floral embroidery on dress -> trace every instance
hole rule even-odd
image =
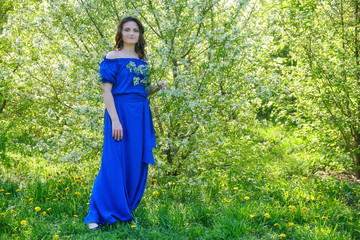
[[[134,85],[139,85],[141,84],[145,86],[145,88],[149,87],[151,82],[150,77],[149,79],[149,74],[150,68],[149,70],[149,65],[145,64],[147,65],[142,64],[137,66],[136,65],[133,61],[130,61],[128,65],[126,67],[130,72],[134,72],[136,75],[137,76],[132,79]]]

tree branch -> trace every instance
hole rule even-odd
[[[2,104],[2,105],[0,109],[0,113],[2,113],[5,108],[7,101],[6,99],[5,99]]]
[[[92,22],[99,33],[101,37],[101,38],[105,38],[103,34],[97,25],[95,21],[91,16],[88,10],[85,6],[83,0],[78,0],[79,3],[80,1],[82,5],[91,21]]]
[[[0,22],[4,16],[5,18],[6,13],[12,8],[10,7],[6,9],[0,18]]]

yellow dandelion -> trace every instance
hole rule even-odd
[[[162,189],[163,192],[167,191],[165,190],[167,189]]]
[[[326,187],[327,190],[329,190],[329,187]]]
[[[90,205],[89,201],[87,204],[88,205]]]
[[[56,201],[58,199],[54,199],[51,201]]]
[[[279,226],[279,224],[277,223],[275,223],[274,226]]]
[[[246,200],[248,200],[251,199],[247,196],[243,198]]]
[[[323,193],[321,191],[317,193],[321,195]]]
[[[61,183],[62,180],[61,179],[56,182]]]
[[[296,211],[296,207],[294,206],[290,206],[288,207],[289,209],[290,210],[294,212]]]
[[[59,235],[55,235],[54,238],[54,240],[58,240],[59,239]]]
[[[286,237],[286,235],[284,234],[280,234],[281,237]]]
[[[11,208],[10,213],[13,214],[14,212],[13,208],[12,210]]]
[[[78,179],[74,181],[76,182],[76,183],[81,181]]]
[[[150,186],[151,187],[153,187],[152,183]]]
[[[39,207],[35,207],[35,211],[37,212],[41,210],[41,208]]]
[[[249,215],[250,219],[251,218],[255,217],[253,215]]]
[[[289,225],[288,226],[290,227],[294,225],[295,224],[291,222],[287,224]]]
[[[75,195],[80,195],[80,192],[75,192]]]
[[[33,201],[33,198],[29,198],[29,201]]]
[[[66,192],[67,191],[71,189],[68,187],[65,188]]]
[[[131,225],[131,228],[135,228],[137,226],[135,225]]]
[[[270,218],[270,216],[267,212],[264,216],[268,218]]]
[[[314,217],[318,218],[321,216],[317,215]]]
[[[5,213],[1,213],[2,216],[5,216]]]
[[[153,182],[156,182],[158,180],[156,179],[152,179]]]
[[[63,200],[65,200],[65,197],[60,198]]]
[[[326,233],[327,231],[325,229],[321,229],[322,233]]]
[[[239,188],[238,187],[234,187],[233,190],[239,190]]]
[[[326,203],[323,201],[322,200],[321,205],[324,205]]]
[[[159,193],[158,191],[154,191],[152,194],[152,196],[156,196],[160,194]]]
[[[327,217],[325,216],[323,216],[322,219],[327,219]]]
[[[204,202],[203,198],[202,200],[199,201]]]
[[[46,198],[46,200],[49,200],[49,198]]]
[[[71,179],[76,178],[74,176],[70,176]]]
[[[242,176],[242,178],[246,178],[246,176]]]
[[[308,177],[303,177],[302,180],[306,180],[307,178]]]
[[[20,223],[21,225],[25,225],[27,223],[26,220],[22,220]]]
[[[10,193],[6,193],[5,195],[10,195]]]
[[[46,216],[46,212],[45,211],[41,213],[43,214],[41,215]]]
[[[17,189],[16,192],[20,192],[21,190],[22,189]]]
[[[0,192],[3,192],[4,190],[5,189],[0,189]]]
[[[283,193],[287,196],[288,196],[288,192]]]
[[[48,208],[47,211],[50,211],[51,209],[52,208]]]
[[[226,199],[225,198],[224,203],[229,203],[230,201]]]
[[[228,185],[225,183],[222,185],[225,187]]]
[[[77,218],[79,216],[77,215],[72,215]]]

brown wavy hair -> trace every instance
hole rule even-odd
[[[139,31],[139,37],[138,41],[135,45],[135,51],[140,59],[147,61],[145,46],[146,46],[146,42],[144,38],[144,28],[142,24],[138,18],[131,16],[129,16],[122,19],[121,20],[117,27],[117,32],[115,36],[115,43],[114,50],[120,50],[122,49],[124,44],[122,38],[122,32],[124,23],[131,21],[133,21],[138,25]]]

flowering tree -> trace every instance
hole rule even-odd
[[[359,105],[360,68],[359,41],[359,1],[336,0],[332,1],[305,1],[291,0],[289,1],[275,1],[269,5],[273,23],[272,29],[279,40],[279,47],[285,50],[286,56],[285,60],[279,69],[284,88],[282,97],[286,92],[293,100],[287,105],[282,105],[279,109],[286,113],[292,112],[291,117],[303,130],[310,129],[321,134],[324,143],[334,152],[341,150],[349,154],[353,158],[352,166],[358,178],[360,178],[360,135],[359,122],[360,118]]]
[[[153,72],[151,77],[153,85],[160,80],[166,80],[170,86],[165,92],[151,97],[152,106],[158,143],[157,157],[162,170],[175,174],[181,169],[192,168],[193,164],[203,164],[199,160],[199,154],[221,146],[224,142],[224,137],[237,129],[242,121],[252,121],[254,115],[251,107],[255,101],[251,101],[252,91],[248,91],[245,82],[250,79],[246,72],[251,57],[246,53],[248,38],[245,31],[256,5],[245,2],[211,1],[202,0],[174,2],[150,0],[146,2],[102,0],[85,1],[79,0],[66,2],[48,1],[41,2],[31,1],[24,5],[15,1],[2,32],[1,41],[9,47],[3,49],[2,60],[7,63],[3,74],[8,90],[3,91],[11,101],[4,109],[8,115],[2,115],[6,122],[16,121],[16,127],[11,130],[15,137],[11,140],[17,151],[36,151],[54,160],[63,155],[68,161],[98,155],[101,149],[101,129],[103,109],[98,72],[98,64],[106,53],[112,49],[112,39],[115,34],[117,23],[122,16],[133,15],[141,19],[146,27],[147,48]]]

